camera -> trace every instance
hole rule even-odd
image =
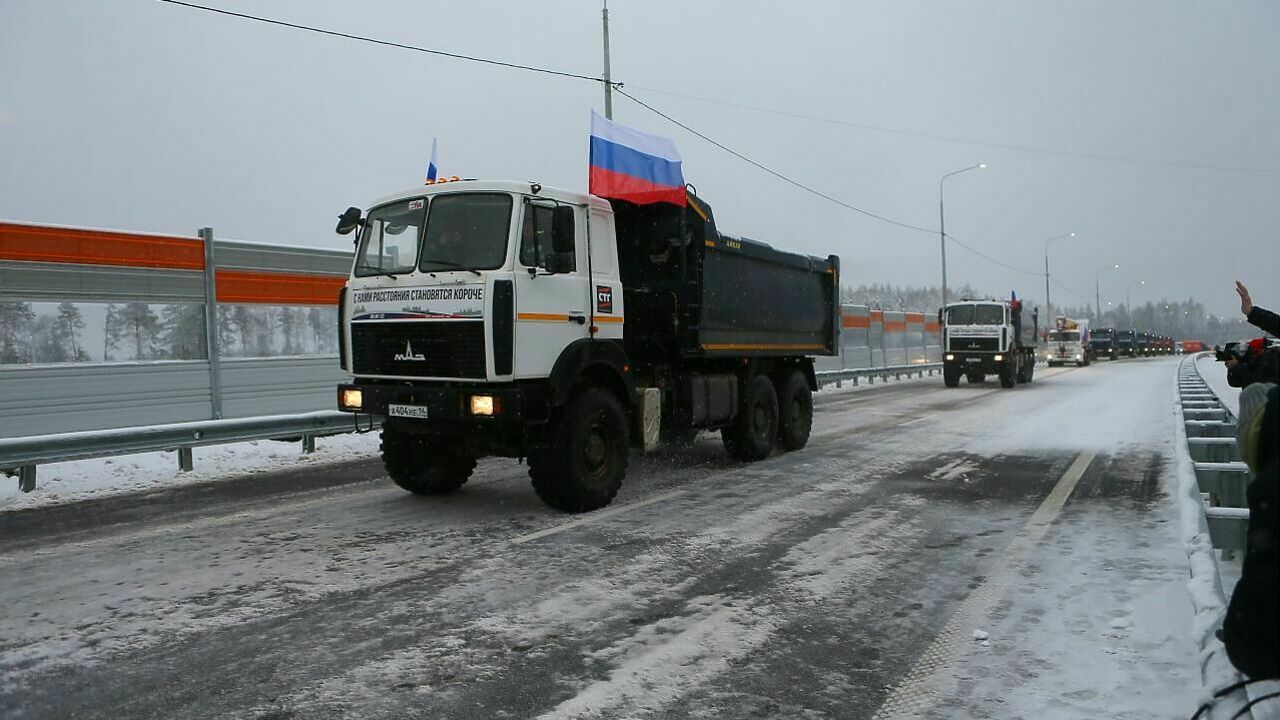
[[[1245,359],[1246,355],[1247,346],[1242,347],[1242,343],[1238,341],[1229,342],[1222,346],[1214,346],[1214,357],[1217,362],[1226,362],[1231,359],[1242,361]]]

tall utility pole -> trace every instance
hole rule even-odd
[[[942,176],[939,182],[939,205],[940,225],[939,232],[942,267],[942,305],[945,309],[947,302],[947,283],[945,241],[946,237],[943,195],[945,180],[954,175],[973,170],[984,169],[988,166],[984,162],[979,164],[951,172]]]
[[[1075,233],[1071,232],[1066,234],[1050,238],[1044,241],[1044,247],[1045,278],[1046,294],[1046,299],[1045,306],[1047,318],[1046,323],[1051,322],[1053,318],[1050,297],[1050,276],[1048,258],[1048,247],[1053,241],[1069,237],[1075,238]]]
[[[612,120],[612,88],[610,64],[609,19],[607,0],[604,0],[602,13],[603,33],[603,54],[604,58],[603,75],[605,99],[604,106],[606,119]]]

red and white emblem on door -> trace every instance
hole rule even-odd
[[[607,314],[613,314],[613,290],[612,286],[606,285],[598,285],[596,288],[596,309],[598,313]]]

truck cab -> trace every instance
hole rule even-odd
[[[1098,328],[1091,331],[1090,336],[1090,344],[1094,359],[1104,358],[1115,360],[1118,356],[1118,347],[1116,343],[1116,331],[1111,328]]]
[[[1051,367],[1064,364],[1074,364],[1079,367],[1088,366],[1093,358],[1093,349],[1090,343],[1090,334],[1087,320],[1076,320],[1061,316],[1056,318],[1054,328],[1048,332],[1046,354],[1047,364]]]
[[[416,494],[441,494],[460,489],[483,456],[526,459],[535,491],[548,505],[574,513],[609,504],[624,477],[630,448],[652,449],[661,437],[691,438],[699,430],[719,430],[729,452],[744,460],[761,460],[776,448],[799,450],[808,439],[816,380],[811,356],[838,351],[838,259],[791,255],[759,242],[718,234],[709,206],[689,193],[689,206],[639,206],[530,183],[450,179],[383,197],[365,211],[352,207],[340,216],[338,233],[355,235],[355,261],[339,302],[341,363],[353,380],[338,387],[338,409],[381,420],[383,463],[394,482]]]
[[[1116,342],[1119,355],[1132,358],[1137,356],[1138,350],[1137,333],[1133,330],[1116,330]]]
[[[1024,313],[1021,303],[992,300],[965,300],[947,305],[938,313],[943,326],[943,368],[944,384],[948,387],[957,387],[962,376],[972,383],[982,383],[988,375],[997,375],[1003,388],[1012,388],[1015,384],[1031,382],[1034,371],[1038,313]]]

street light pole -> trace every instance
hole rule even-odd
[[[607,0],[603,0],[602,18],[603,30],[603,54],[604,58],[603,75],[605,98],[604,106],[606,119],[612,120],[612,99],[611,94],[612,88],[610,62],[609,17],[607,6]]]
[[[1046,288],[1046,299],[1045,303],[1046,313],[1046,324],[1051,323],[1053,318],[1050,297],[1050,275],[1048,257],[1048,247],[1053,241],[1069,237],[1074,238],[1077,233],[1071,232],[1066,234],[1061,235],[1050,238],[1044,241],[1045,286]]]
[[[1098,269],[1095,273],[1095,321],[1101,324],[1100,295],[1100,272],[1104,269],[1119,269],[1119,264],[1114,264],[1109,268],[1104,267]]]
[[[943,175],[939,182],[939,204],[940,226],[939,234],[940,240],[942,271],[942,305],[945,309],[947,303],[947,282],[945,240],[946,236],[945,229],[944,196],[944,183],[946,179],[954,175],[973,170],[984,169],[988,166],[984,162],[979,164],[954,171]]]

